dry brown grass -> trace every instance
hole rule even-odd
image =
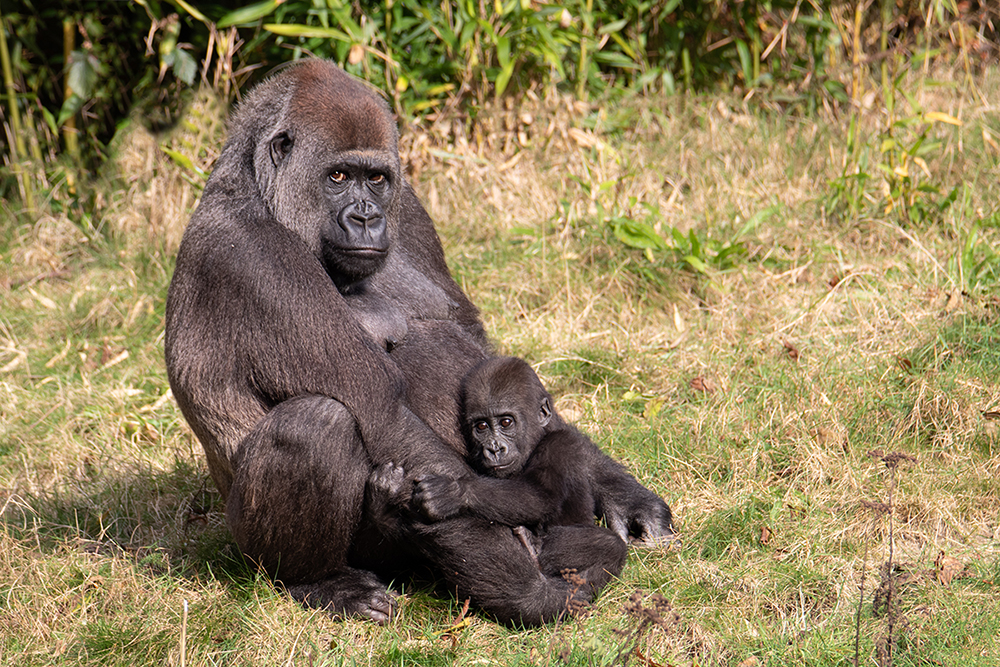
[[[899,663],[990,664],[997,658],[1000,488],[999,420],[983,415],[1000,409],[996,284],[963,294],[954,262],[970,220],[996,211],[999,152],[982,139],[982,129],[1000,130],[998,109],[960,87],[932,87],[916,78],[907,85],[925,107],[962,117],[962,128],[934,130],[944,143],[927,161],[937,183],[970,185],[970,199],[931,224],[913,225],[886,214],[839,219],[822,205],[832,181],[859,158],[846,152],[846,118],[788,116],[725,99],[634,100],[603,109],[552,96],[485,113],[474,126],[455,119],[404,131],[401,148],[412,180],[440,229],[455,274],[476,303],[499,350],[526,356],[558,395],[558,406],[672,504],[683,540],[669,549],[634,550],[621,582],[608,587],[586,619],[525,633],[508,632],[477,616],[467,629],[444,633],[458,613],[456,603],[408,589],[399,619],[387,628],[330,619],[301,610],[235,558],[198,446],[169,397],[161,360],[163,300],[180,234],[198,196],[198,179],[159,151],[164,143],[208,169],[221,144],[222,116],[205,98],[194,105],[189,121],[167,139],[134,130],[119,147],[119,175],[90,229],[56,214],[17,229],[3,252],[0,328],[0,477],[6,521],[0,535],[2,664],[178,664],[182,602],[189,601],[186,664],[437,664],[609,662],[636,621],[624,611],[635,588],[662,593],[679,620],[646,628],[638,652],[660,664],[844,664],[853,657],[854,619],[863,574],[862,659],[875,659],[875,643],[886,623],[869,605],[887,552],[888,520],[863,504],[888,501],[885,465],[865,455],[873,448],[915,454],[916,462],[899,470],[893,500],[894,559],[909,576],[899,595],[908,624]],[[700,275],[658,250],[654,263],[608,234],[601,214],[644,215],[643,202],[657,207],[656,226],[731,240],[744,222],[768,206],[781,206],[744,239],[747,253],[731,271]],[[941,550],[964,565],[963,575],[944,584],[934,568]],[[884,123],[876,99],[860,121],[866,137]],[[984,246],[1000,250],[997,227],[983,227]],[[980,90],[1000,90],[992,73]]]

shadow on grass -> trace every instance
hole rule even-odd
[[[144,461],[118,462],[118,470],[97,470],[86,466],[83,475],[53,488],[31,495],[21,495],[9,501],[0,521],[9,537],[34,545],[40,552],[53,554],[66,549],[107,556],[119,556],[132,561],[137,570],[155,577],[167,575],[192,580],[212,579],[225,584],[234,595],[244,594],[260,578],[257,568],[241,554],[225,523],[223,499],[210,478],[197,466],[186,460],[176,458],[172,467],[162,471]]]

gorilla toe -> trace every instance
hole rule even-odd
[[[342,572],[332,578],[311,584],[289,585],[286,589],[292,598],[307,607],[324,610],[336,617],[346,617],[350,616],[366,618],[380,624],[386,624],[396,612],[396,596],[370,572],[346,568]]]

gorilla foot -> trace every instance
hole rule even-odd
[[[395,613],[396,605],[396,596],[372,573],[351,568],[345,568],[333,577],[316,583],[287,586],[286,590],[292,598],[307,607],[324,610],[336,617],[356,616],[369,619],[381,625],[387,623]]]

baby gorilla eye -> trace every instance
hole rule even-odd
[[[329,175],[330,180],[337,183],[342,183],[347,179],[347,175],[343,172],[339,171],[334,171]]]
[[[474,427],[478,432],[485,432],[488,428],[488,423],[482,420],[475,422]]]
[[[503,428],[510,428],[514,423],[514,419],[510,417],[502,417],[499,421],[500,426]]]

